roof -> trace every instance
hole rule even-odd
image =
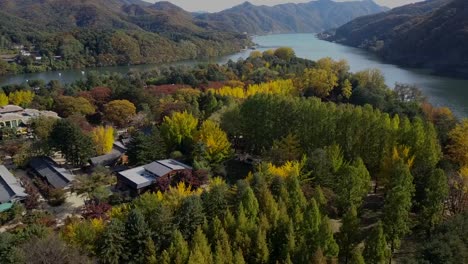
[[[23,198],[27,196],[24,189],[18,181],[5,166],[1,165],[0,166],[0,203],[8,202],[13,200],[15,199],[19,199]]]
[[[153,162],[149,164],[131,169],[119,172],[118,176],[119,175],[121,179],[123,178],[125,182],[134,188],[139,189],[146,187],[154,183],[157,178],[164,176],[172,172],[189,169],[191,170],[191,167],[177,161],[170,159]]]
[[[31,160],[29,164],[31,168],[33,168],[41,177],[46,178],[50,185],[51,185],[55,188],[63,188],[69,185],[71,181],[73,181],[75,177],[71,172],[65,169],[60,167],[51,159],[47,157],[43,157],[41,158],[35,158]]]
[[[7,106],[0,107],[0,114],[10,113],[23,111],[24,109],[22,107],[14,105],[5,105]]]
[[[164,176],[172,171],[172,169],[156,161],[157,162],[153,162],[144,166],[144,169],[157,176],[158,177]]]
[[[13,203],[2,203],[4,204],[0,204],[0,213],[3,212],[4,212],[12,208],[13,207]]]
[[[106,166],[110,165],[119,159],[123,153],[123,152],[118,149],[114,148],[110,153],[103,155],[91,158],[90,161],[93,166],[97,166],[99,165]]]
[[[155,182],[157,177],[151,173],[146,170],[145,170],[144,166],[140,166],[135,168],[119,172],[119,175],[123,177],[130,186],[136,189],[140,189],[148,186],[154,183]]]

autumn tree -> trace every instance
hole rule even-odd
[[[188,260],[188,264],[211,264],[213,261],[212,252],[209,244],[206,237],[201,228],[198,228],[195,232],[192,243],[191,248],[190,255]]]
[[[92,132],[91,133],[91,137],[93,140],[97,155],[103,155],[108,153],[112,151],[114,140],[114,131],[113,127],[109,126],[103,127],[104,126],[99,126],[95,128],[94,128]]]
[[[295,57],[295,53],[293,49],[288,47],[280,47],[274,51],[274,56],[275,56],[286,61],[288,61]]]
[[[456,125],[456,127],[449,133],[449,137],[450,143],[447,147],[450,157],[452,160],[461,166],[468,166],[468,119],[464,119],[460,124]]]
[[[161,134],[166,142],[167,145],[174,149],[182,146],[186,146],[191,144],[195,135],[198,123],[198,119],[194,117],[194,116],[187,112],[176,112],[170,117],[165,117],[163,122],[161,126]]]
[[[338,85],[338,78],[335,73],[329,70],[312,68],[313,69],[306,69],[303,75],[300,79],[300,84],[303,89],[305,93],[309,94],[314,95],[320,98],[325,98],[329,96],[331,91]]]
[[[196,137],[198,144],[198,155],[197,159],[206,161],[210,164],[220,164],[228,158],[229,158],[232,153],[231,144],[228,139],[226,133],[220,128],[218,124],[210,120],[206,120],[202,125]]]
[[[0,95],[0,107],[1,107],[5,106],[9,104],[9,99],[7,95],[5,93],[1,92]]]
[[[104,118],[118,127],[124,127],[129,124],[132,118],[136,113],[136,109],[135,105],[131,102],[127,100],[115,100],[110,102],[104,106]]]
[[[86,99],[82,97],[60,96],[54,101],[56,102],[55,109],[60,116],[64,117],[68,117],[75,114],[84,115],[89,115],[94,113],[95,109],[93,105]]]
[[[11,92],[8,97],[9,97],[9,101],[11,104],[20,106],[24,107],[28,107],[32,102],[35,95],[32,91],[26,90],[16,90],[18,91]]]

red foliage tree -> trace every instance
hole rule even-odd
[[[84,206],[82,214],[84,218],[89,219],[99,219],[108,220],[109,216],[108,216],[107,212],[112,209],[111,205],[107,203],[102,203],[92,202],[90,203],[89,203]]]

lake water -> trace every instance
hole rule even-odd
[[[259,45],[258,50],[262,51],[283,46],[292,47],[295,51],[297,56],[310,59],[315,60],[325,57],[330,57],[334,59],[345,59],[350,63],[351,71],[355,72],[369,68],[378,68],[384,73],[387,84],[392,87],[397,82],[417,85],[435,106],[449,106],[457,116],[464,117],[468,117],[468,80],[449,78],[431,75],[422,70],[404,68],[382,62],[375,56],[363,50],[358,49],[324,41],[318,39],[312,34],[278,34],[279,35],[256,36],[253,41]],[[90,71],[125,73],[129,71],[146,71],[163,65],[139,65],[135,66],[123,66],[107,67],[79,70],[68,70],[0,77],[0,86],[13,83],[18,84],[26,82],[28,80],[41,79],[47,82],[51,80],[59,80],[66,84],[86,77],[86,73]],[[234,60],[247,57],[251,51],[247,50],[236,54],[211,60],[208,62],[225,63],[230,59]],[[194,64],[208,61],[186,61],[172,64],[170,65],[194,65]]]

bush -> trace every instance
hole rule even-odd
[[[51,188],[49,192],[48,201],[49,205],[54,206],[59,206],[63,204],[65,202],[66,198],[65,191],[62,189],[57,189]]]

